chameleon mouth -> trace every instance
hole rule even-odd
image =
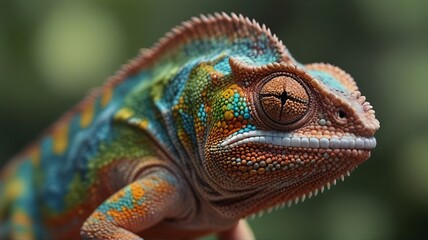
[[[224,141],[220,145],[223,147],[227,147],[232,148],[242,144],[249,143],[269,144],[286,147],[310,148],[315,149],[347,149],[366,150],[370,150],[376,147],[376,139],[373,137],[355,137],[349,136],[328,138],[324,137],[319,138],[313,137],[304,137],[294,136],[293,134],[285,132],[269,131],[255,130],[232,136]]]

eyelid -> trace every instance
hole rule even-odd
[[[335,119],[337,123],[341,124],[345,124],[347,121],[348,114],[347,113],[344,109],[340,108],[339,108],[335,111],[334,118]],[[341,117],[340,115],[341,111],[344,115],[344,117]]]

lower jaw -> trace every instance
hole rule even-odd
[[[245,178],[249,177],[257,171],[258,174],[269,174],[275,172],[279,172],[282,170],[305,172],[303,171],[315,171],[311,168],[317,168],[326,171],[337,172],[341,169],[351,167],[360,164],[370,157],[370,150],[344,149],[321,149],[313,148],[287,147],[272,145],[268,145],[256,143],[247,143],[228,150],[226,154],[222,153],[218,157],[220,159],[226,157],[228,161],[224,161],[224,169],[234,176],[241,176]],[[345,169],[342,174],[346,173]],[[245,174],[245,172],[250,173],[252,174]],[[294,174],[299,175],[298,172]]]
[[[285,187],[276,192],[278,196],[271,196],[269,202],[265,201],[256,208],[246,214],[245,213],[245,218],[253,218],[257,216],[260,217],[265,213],[269,213],[274,210],[280,209],[291,206],[312,198],[330,189],[338,183],[343,181],[363,162],[369,157],[363,158],[359,161],[355,161],[350,165],[342,169],[336,171],[324,174],[319,174],[306,183],[298,182],[291,186]],[[370,155],[370,151],[365,151],[368,157]],[[358,151],[364,151],[363,149]]]

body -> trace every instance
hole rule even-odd
[[[215,233],[226,238],[233,236],[239,239],[250,232],[244,223],[238,224],[239,220],[257,212],[301,198],[310,197],[366,160],[375,144],[373,135],[379,126],[371,106],[360,94],[352,78],[341,70],[330,65],[321,64],[303,65],[294,60],[281,42],[264,27],[241,16],[218,14],[207,17],[195,18],[176,28],[150,50],[145,50],[121,69],[114,77],[66,114],[33,144],[9,163],[1,174],[0,219],[5,236],[17,238],[133,238],[140,236],[147,238],[186,238]]]

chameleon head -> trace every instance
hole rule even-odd
[[[373,134],[379,129],[379,123],[376,119],[372,107],[360,93],[353,79],[339,68],[326,64],[296,65],[288,63],[274,63],[263,66],[254,66],[231,57],[229,63],[232,70],[230,81],[215,97],[212,109],[213,115],[206,146],[206,170],[211,177],[228,191],[248,191],[252,196],[243,200],[242,196],[233,200],[229,199],[228,204],[238,201],[245,216],[287,201],[309,197],[321,190],[348,174],[358,165],[370,157],[370,151],[377,145]]]

